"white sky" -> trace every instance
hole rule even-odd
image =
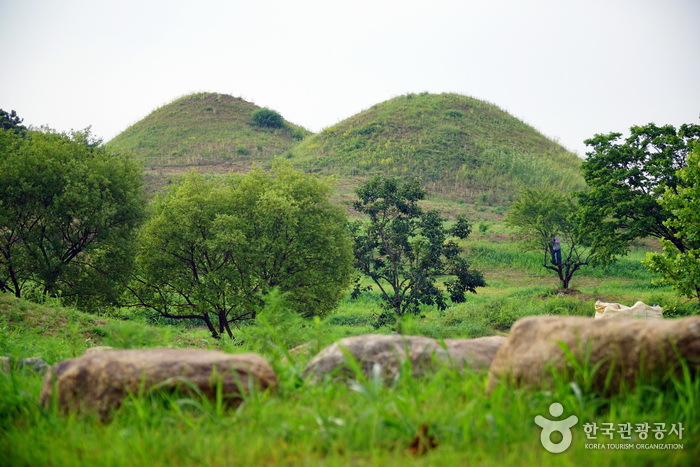
[[[188,93],[206,91],[230,94],[279,111],[286,119],[314,131],[330,126],[375,104],[408,92],[454,92],[490,101],[582,156],[587,152],[583,140],[597,133],[624,132],[633,124],[700,123],[700,0],[341,0],[165,0],[0,0],[0,30],[4,39],[0,52],[0,108],[17,111],[27,125],[47,125],[61,131],[92,126],[93,133],[107,141],[160,106]]]

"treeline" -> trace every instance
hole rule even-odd
[[[196,320],[206,325],[213,337],[232,336],[231,326],[254,319],[272,290],[279,290],[290,308],[308,318],[333,309],[355,280],[354,295],[362,293],[371,284],[378,288],[386,310],[378,318],[378,325],[390,323],[406,313],[420,314],[420,305],[446,307],[448,302],[465,301],[465,294],[485,285],[482,274],[471,269],[460,243],[472,232],[468,220],[460,217],[450,230],[437,211],[424,212],[417,204],[426,194],[416,179],[373,177],[358,189],[355,210],[366,215],[366,221],[350,224],[345,210],[331,203],[332,182],[296,169],[287,161],[277,159],[270,171],[254,170],[246,174],[207,176],[191,172],[147,204],[140,165],[132,157],[104,146],[87,131],[62,134],[46,129],[27,129],[15,113],[2,112],[0,139],[0,292],[36,300],[49,294],[85,310],[131,305],[166,318]],[[524,192],[513,204],[507,218],[542,253],[543,266],[559,274],[564,289],[580,266],[610,263],[626,252],[632,240],[651,236],[661,239],[665,252],[649,256],[648,266],[685,296],[700,299],[700,125],[660,126],[632,127],[632,135],[620,143],[621,134],[598,135],[587,142],[593,150],[582,171],[589,188],[573,196],[539,189]]]

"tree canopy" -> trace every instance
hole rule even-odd
[[[29,292],[59,296],[86,309],[98,303],[114,302],[119,294],[119,281],[130,271],[135,231],[144,216],[145,197],[142,187],[140,166],[128,156],[112,152],[93,139],[88,131],[61,134],[50,131],[30,131],[23,135],[10,130],[0,130],[0,290],[20,297]]]
[[[9,113],[0,108],[0,130],[9,130],[19,134],[20,133],[25,133],[28,129],[22,125],[23,119],[20,118],[14,110]]]
[[[585,142],[592,149],[582,167],[589,190],[579,194],[583,220],[587,225],[593,247],[596,251],[598,260],[608,262],[625,253],[633,240],[649,236],[669,241],[682,253],[688,248],[674,223],[668,221],[675,216],[669,209],[658,201],[665,192],[677,194],[684,183],[678,176],[678,171],[687,165],[687,158],[692,145],[700,136],[700,125],[683,124],[677,129],[671,125],[659,126],[652,123],[644,126],[635,126],[630,129],[630,136],[620,143],[621,133],[597,135]]]
[[[671,285],[682,295],[700,300],[700,145],[696,145],[694,152],[688,157],[688,165],[677,172],[679,186],[675,189],[667,188],[659,202],[663,208],[669,211],[673,217],[664,222],[669,229],[673,229],[683,246],[683,251],[669,240],[662,239],[663,253],[649,253],[645,263],[653,271],[661,274],[663,278],[660,282]]]
[[[482,274],[470,268],[467,260],[461,256],[462,249],[456,242],[457,238],[466,239],[471,230],[467,219],[460,216],[451,231],[444,227],[444,219],[435,211],[423,212],[418,203],[426,194],[417,179],[402,182],[398,179],[377,176],[371,179],[357,190],[358,200],[354,205],[356,210],[369,216],[368,222],[358,221],[352,225],[356,268],[371,279],[381,292],[388,313],[380,316],[379,325],[408,313],[418,313],[420,304],[437,305],[440,310],[447,307],[445,293],[436,285],[439,278],[449,277],[443,284],[452,302],[465,302],[465,292],[476,293],[476,287],[486,286]]]
[[[551,190],[537,189],[524,189],[512,204],[506,218],[506,222],[518,228],[520,235],[525,241],[525,247],[542,253],[542,266],[554,272],[558,275],[562,288],[567,289],[574,274],[583,266],[588,265],[592,257],[591,250],[582,247],[582,233],[580,229],[580,221],[575,203],[571,196]],[[555,254],[553,241],[555,237],[559,240],[561,249],[559,257],[555,259]]]
[[[195,319],[205,323],[213,336],[219,338],[224,332],[232,338],[231,324],[254,319],[265,295],[275,288],[283,292],[296,312],[307,317],[320,314],[334,308],[351,281],[352,252],[345,211],[329,201],[330,185],[322,180],[294,169],[286,162],[277,160],[269,174],[259,168],[245,175],[231,174],[216,178],[208,178],[195,172],[189,174],[169,191],[154,201],[154,216],[143,226],[137,257],[137,272],[130,288],[137,305],[145,306],[162,316],[175,319]]]

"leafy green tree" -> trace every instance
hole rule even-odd
[[[349,284],[352,273],[352,250],[344,210],[328,201],[332,190],[328,183],[294,169],[285,161],[276,161],[270,173],[257,169],[245,175],[235,174],[209,179],[194,172],[153,203],[154,216],[143,226],[137,258],[137,273],[130,287],[137,304],[168,318],[198,320],[206,324],[213,337],[218,338],[225,333],[232,337],[231,325],[254,318],[266,295],[277,286],[297,313],[309,317],[334,308]]]
[[[269,128],[282,128],[286,125],[282,116],[282,115],[275,111],[267,108],[262,108],[255,110],[252,114],[252,125],[255,126]]]
[[[568,289],[571,280],[576,272],[583,266],[588,265],[592,257],[591,250],[583,247],[576,206],[571,196],[551,190],[541,189],[525,189],[520,193],[519,197],[514,200],[506,217],[506,222],[517,228],[526,248],[535,251],[539,251],[542,255],[542,267],[557,273],[562,289]],[[555,237],[559,239],[561,248],[560,258],[555,258],[554,246],[553,241]]]
[[[660,239],[663,246],[663,253],[649,253],[645,263],[650,270],[662,274],[663,278],[661,283],[670,284],[682,295],[700,300],[700,145],[698,145],[688,159],[688,165],[678,171],[677,176],[680,183],[676,189],[668,188],[659,202],[662,207],[671,213],[672,217],[665,221],[666,227],[675,231],[682,245],[683,251],[668,239]]]
[[[24,136],[11,130],[0,130],[0,290],[21,297],[30,291],[59,296],[86,309],[97,304],[114,302],[119,294],[119,283],[132,267],[135,231],[144,216],[145,198],[142,187],[140,166],[129,157],[112,152],[91,138],[88,130],[67,135],[48,131],[29,131]]]
[[[13,110],[9,113],[0,108],[0,130],[9,130],[19,134],[26,133],[27,129],[26,127],[22,125],[23,120],[15,113],[17,112]]]
[[[668,191],[677,194],[682,184],[677,171],[687,165],[687,157],[693,142],[700,138],[700,125],[683,124],[677,129],[670,125],[660,127],[653,124],[631,127],[629,137],[620,143],[621,133],[597,135],[586,142],[593,150],[582,165],[583,175],[590,189],[579,196],[583,219],[591,236],[591,243],[600,261],[609,262],[626,253],[631,242],[638,238],[653,237],[670,241],[681,253],[689,249],[675,223],[669,221],[674,217],[668,208],[658,202],[661,196]]]
[[[351,225],[354,242],[355,267],[363,274],[369,277],[380,290],[387,312],[380,317],[380,325],[408,313],[418,314],[419,304],[436,305],[440,310],[447,307],[445,293],[436,285],[438,278],[449,277],[443,284],[452,302],[465,302],[465,292],[476,293],[476,287],[486,286],[481,273],[470,269],[468,261],[461,256],[461,248],[451,236],[463,239],[467,238],[471,231],[468,221],[461,216],[450,231],[444,227],[444,219],[435,211],[424,212],[417,204],[426,194],[418,180],[401,181],[393,178],[375,177],[357,189],[358,200],[353,204],[356,210],[369,216],[369,222],[358,221]]]

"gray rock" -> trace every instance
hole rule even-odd
[[[197,349],[135,349],[94,353],[57,363],[45,378],[40,398],[41,405],[48,406],[54,398],[54,390],[58,391],[55,398],[61,411],[94,411],[107,420],[128,394],[154,390],[192,392],[190,384],[210,399],[215,400],[217,383],[221,382],[225,403],[236,406],[252,386],[265,390],[275,390],[278,385],[277,377],[267,360],[256,354],[228,354],[223,352]]]
[[[18,360],[16,367],[24,370],[28,373],[34,373],[40,375],[44,375],[50,370],[51,366],[46,361],[39,357],[32,357]]]
[[[589,368],[600,366],[591,376],[592,388],[607,393],[618,391],[622,386],[632,388],[641,380],[656,381],[670,374],[680,374],[681,365],[678,357],[683,357],[691,371],[697,374],[700,369],[700,317],[658,320],[612,319],[598,319],[578,317],[534,316],[520,319],[513,326],[506,342],[498,351],[490,369],[488,385],[489,391],[502,382],[511,385],[543,388],[552,386],[554,379],[552,371],[570,378],[575,376],[575,366],[562,348],[562,344],[572,353],[576,362],[583,363],[587,357]],[[605,384],[609,373],[610,380]]]
[[[32,374],[43,375],[47,373],[51,366],[46,361],[39,357],[33,357],[20,359],[14,362],[8,357],[0,357],[0,370],[9,373],[12,369],[19,370],[23,370],[25,374]]]
[[[505,336],[489,336],[480,338],[464,339],[446,339],[444,340],[448,353],[456,365],[465,365],[476,370],[485,369],[489,368],[499,348],[504,344],[507,339]]]
[[[354,374],[347,362],[346,352],[353,357],[364,374],[370,376],[377,370],[383,379],[388,380],[396,378],[403,366],[410,362],[411,374],[416,377],[432,373],[448,363],[461,370],[466,366],[476,369],[488,367],[498,348],[506,339],[499,336],[474,339],[447,339],[442,346],[437,340],[426,337],[414,336],[371,334],[345,338],[320,351],[308,364],[303,375],[317,381],[327,374],[334,374],[352,378]]]

